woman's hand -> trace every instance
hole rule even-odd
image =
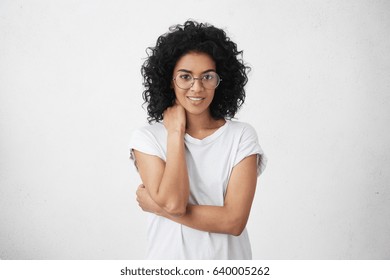
[[[169,107],[164,111],[163,118],[163,123],[168,132],[179,132],[185,134],[186,124],[185,108],[176,100],[174,105],[170,107]]]
[[[137,197],[137,201],[139,205],[142,209],[143,211],[153,213],[157,215],[158,215],[162,214],[163,210],[162,209],[151,197],[148,191],[142,183],[141,185],[139,185],[137,190],[136,193]]]

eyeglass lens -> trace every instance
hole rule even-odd
[[[188,89],[192,87],[196,79],[201,81],[204,88],[209,89],[214,89],[219,85],[220,81],[220,79],[217,73],[213,72],[209,72],[204,74],[197,78],[194,78],[191,74],[187,73],[179,73],[174,79],[177,86],[182,89]]]

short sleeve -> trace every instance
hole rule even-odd
[[[257,156],[257,176],[259,176],[264,170],[266,166],[267,162],[267,158],[258,142],[258,138],[256,132],[252,126],[246,125],[243,130],[238,147],[234,163],[234,167],[236,165],[248,156],[256,154]]]
[[[130,141],[129,146],[130,158],[134,163],[136,167],[136,161],[134,153],[134,150],[140,151],[140,152],[158,157],[165,161],[166,160],[164,151],[154,135],[151,132],[144,128],[133,130]]]

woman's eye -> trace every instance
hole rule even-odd
[[[212,74],[207,74],[203,75],[202,79],[205,80],[210,80],[214,78],[214,75]]]
[[[185,74],[181,75],[178,77],[183,80],[191,80],[192,79],[191,75]]]

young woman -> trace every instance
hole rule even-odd
[[[229,39],[224,31],[211,25],[188,21],[183,25],[172,26],[169,32],[159,37],[155,48],[149,48],[149,55],[142,67],[145,89],[143,97],[147,106],[148,118],[150,125],[134,131],[130,145],[131,157],[135,162],[143,183],[137,189],[137,200],[143,211],[149,212],[148,242],[147,259],[251,259],[251,248],[246,227],[256,187],[257,178],[265,167],[265,158],[258,142],[256,133],[250,125],[240,122],[231,120],[244,102],[248,68],[241,60],[242,51],[238,51],[236,44]]]

